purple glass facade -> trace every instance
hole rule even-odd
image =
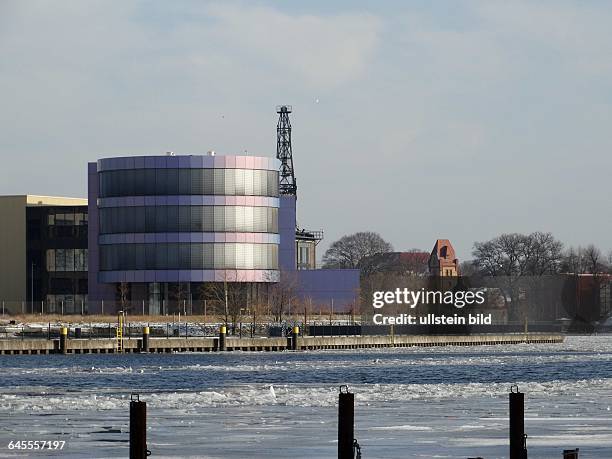
[[[279,223],[280,244],[279,251],[279,266],[286,272],[295,272],[296,293],[300,300],[309,302],[314,307],[321,307],[339,312],[344,312],[353,309],[358,300],[359,292],[359,269],[319,269],[297,270],[295,230],[296,232],[296,196],[280,196]]]
[[[296,281],[297,296],[316,305],[340,311],[352,309],[358,296],[359,270],[297,270],[296,255],[296,196],[278,196],[278,161],[272,158],[236,156],[146,156],[102,159],[88,165],[89,247],[89,289],[90,313],[100,312],[102,301],[116,299],[118,283],[146,285],[157,283],[247,282],[264,284],[278,282],[281,270],[290,273]]]
[[[97,313],[103,300],[114,300],[117,294],[117,284],[232,282],[267,283],[276,282],[279,276],[278,259],[279,236],[278,231],[278,162],[273,158],[236,156],[152,156],[148,157],[126,157],[102,159],[88,165],[88,184],[89,214],[93,220],[89,228],[88,244],[91,251],[89,277],[90,312]]]

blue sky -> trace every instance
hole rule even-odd
[[[294,151],[299,190],[299,225],[326,230],[326,245],[344,234],[362,230],[377,230],[399,250],[416,247],[430,250],[436,238],[450,238],[462,259],[469,256],[473,241],[488,239],[502,232],[551,231],[568,245],[596,244],[606,251],[612,248],[611,176],[612,76],[612,4],[605,2],[459,2],[251,2],[9,1],[0,1],[0,156],[0,194],[32,193],[84,196],[86,192],[86,162],[105,156],[175,153],[198,154],[214,148],[219,154],[275,155],[276,104],[293,104]]]

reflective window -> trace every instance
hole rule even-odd
[[[46,252],[46,262],[47,272],[83,272],[88,270],[88,249],[48,249]]]
[[[242,169],[132,169],[124,170],[107,171],[99,173],[100,197],[163,195],[198,195],[259,196],[278,196],[278,171]]]
[[[278,269],[278,246],[274,244],[207,243],[161,243],[159,244],[129,244],[101,245],[100,250],[100,267],[101,271],[118,270],[192,270],[215,269]]]
[[[133,207],[100,208],[100,234],[179,232],[241,232],[278,233],[278,208],[268,207],[232,206],[139,206]]]

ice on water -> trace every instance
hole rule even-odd
[[[612,458],[612,427],[609,421],[612,390],[612,336],[590,337],[568,337],[565,344],[402,349],[287,353],[248,353],[147,355],[7,356],[0,361],[0,441],[28,439],[66,439],[67,446],[60,457],[126,457],[127,451],[130,392],[140,392],[148,407],[148,445],[157,457],[262,458],[323,458],[336,456],[337,385],[346,383],[356,395],[356,435],[365,458],[507,457],[508,394],[510,383],[517,383],[526,396],[526,425],[530,458],[560,457],[563,449],[580,447],[581,457]],[[0,457],[10,457],[12,452],[0,447]]]

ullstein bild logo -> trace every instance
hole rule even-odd
[[[482,305],[485,301],[484,291],[448,291],[444,292],[436,291],[428,291],[424,289],[416,290],[402,289],[398,288],[393,291],[374,291],[372,297],[372,307],[379,310],[386,305],[405,305],[412,310],[421,305],[452,305],[459,309],[472,305]],[[466,316],[452,315],[441,315],[429,314],[422,316],[404,313],[397,315],[390,316],[379,313],[373,315],[373,322],[378,325],[474,325],[491,324],[491,315],[477,314],[470,314]]]

